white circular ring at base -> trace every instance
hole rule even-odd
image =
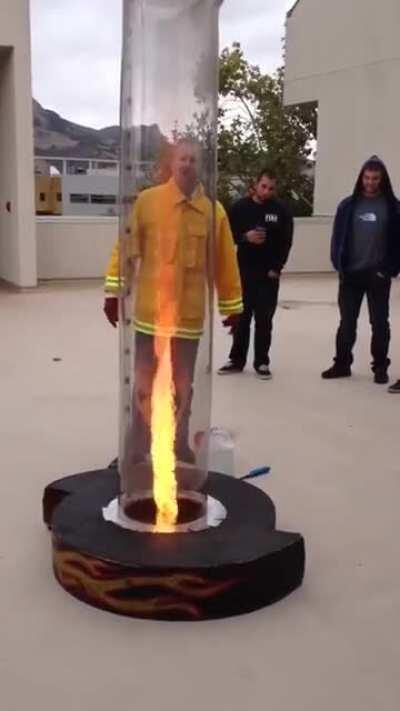
[[[200,518],[190,522],[176,525],[172,533],[178,533],[195,532],[217,527],[227,518],[227,511],[221,502],[211,496],[207,496],[206,513]],[[104,520],[131,531],[157,533],[156,525],[146,523],[129,518],[124,512],[118,498],[114,498],[102,511]]]

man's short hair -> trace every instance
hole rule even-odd
[[[200,153],[202,148],[200,142],[196,138],[189,136],[183,136],[176,140],[176,142],[171,145],[171,150],[172,156],[181,146],[185,146],[187,145],[196,149]]]
[[[256,178],[256,184],[260,182],[260,181],[263,177],[267,177],[271,180],[272,180],[276,181],[277,179],[276,173],[271,169],[269,168],[265,168],[261,171],[260,171]]]

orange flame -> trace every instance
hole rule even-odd
[[[158,309],[158,315],[154,345],[157,367],[152,389],[151,406],[151,454],[153,469],[153,494],[157,509],[156,532],[169,533],[173,531],[177,520],[178,512],[175,447],[176,425],[175,389],[173,373],[171,337],[176,325],[176,295],[175,270],[172,265],[161,265],[159,274]]]
[[[171,338],[155,337],[155,349],[158,362],[152,393],[152,405],[151,428],[152,436],[151,453],[154,479],[153,488],[153,494],[157,507],[157,515],[156,528],[158,532],[171,532],[176,522],[178,513],[177,494],[177,484],[175,474],[176,463],[174,449],[176,429],[175,408],[175,390],[173,380],[171,349]]]

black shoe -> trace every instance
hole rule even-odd
[[[266,365],[261,365],[257,367],[255,367],[255,369],[257,377],[263,380],[269,380],[272,378],[272,374],[269,369],[270,368]]]
[[[243,371],[243,367],[241,367],[237,365],[230,360],[228,360],[226,364],[219,368],[217,372],[220,375],[225,375],[237,373],[241,373]]]
[[[400,380],[398,380],[388,388],[388,392],[394,394],[400,393]]]
[[[388,373],[386,368],[376,368],[374,372],[374,382],[377,384],[387,384],[389,381]]]
[[[350,377],[352,375],[350,367],[342,366],[335,363],[332,367],[322,372],[321,377],[324,379],[332,379]]]

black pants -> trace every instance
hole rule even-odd
[[[372,333],[371,347],[372,363],[372,369],[385,368],[391,363],[388,357],[390,339],[389,304],[391,285],[391,279],[387,277],[379,277],[376,272],[369,271],[342,275],[340,277],[338,301],[341,319],[336,339],[336,355],[335,360],[339,366],[349,367],[353,361],[352,351],[356,340],[357,330],[357,323],[363,298],[366,294]]]
[[[130,426],[128,428],[125,445],[125,469],[129,472],[136,462],[150,453],[151,439],[150,425],[151,421],[151,400],[153,384],[157,366],[157,360],[154,350],[154,337],[137,332],[135,338],[134,381],[133,397]],[[175,442],[175,451],[178,458],[181,450],[189,447],[189,423],[193,393],[193,382],[199,341],[195,340],[179,338],[171,338],[171,353],[175,393],[177,420],[177,426]]]
[[[269,353],[272,335],[273,319],[277,307],[279,288],[279,278],[269,278],[265,272],[261,274],[253,270],[241,269],[241,275],[244,309],[234,336],[232,348],[229,356],[231,361],[241,369],[245,366],[247,358],[250,340],[250,328],[253,315],[255,322],[254,347],[254,367],[256,368],[262,365],[270,365]]]

